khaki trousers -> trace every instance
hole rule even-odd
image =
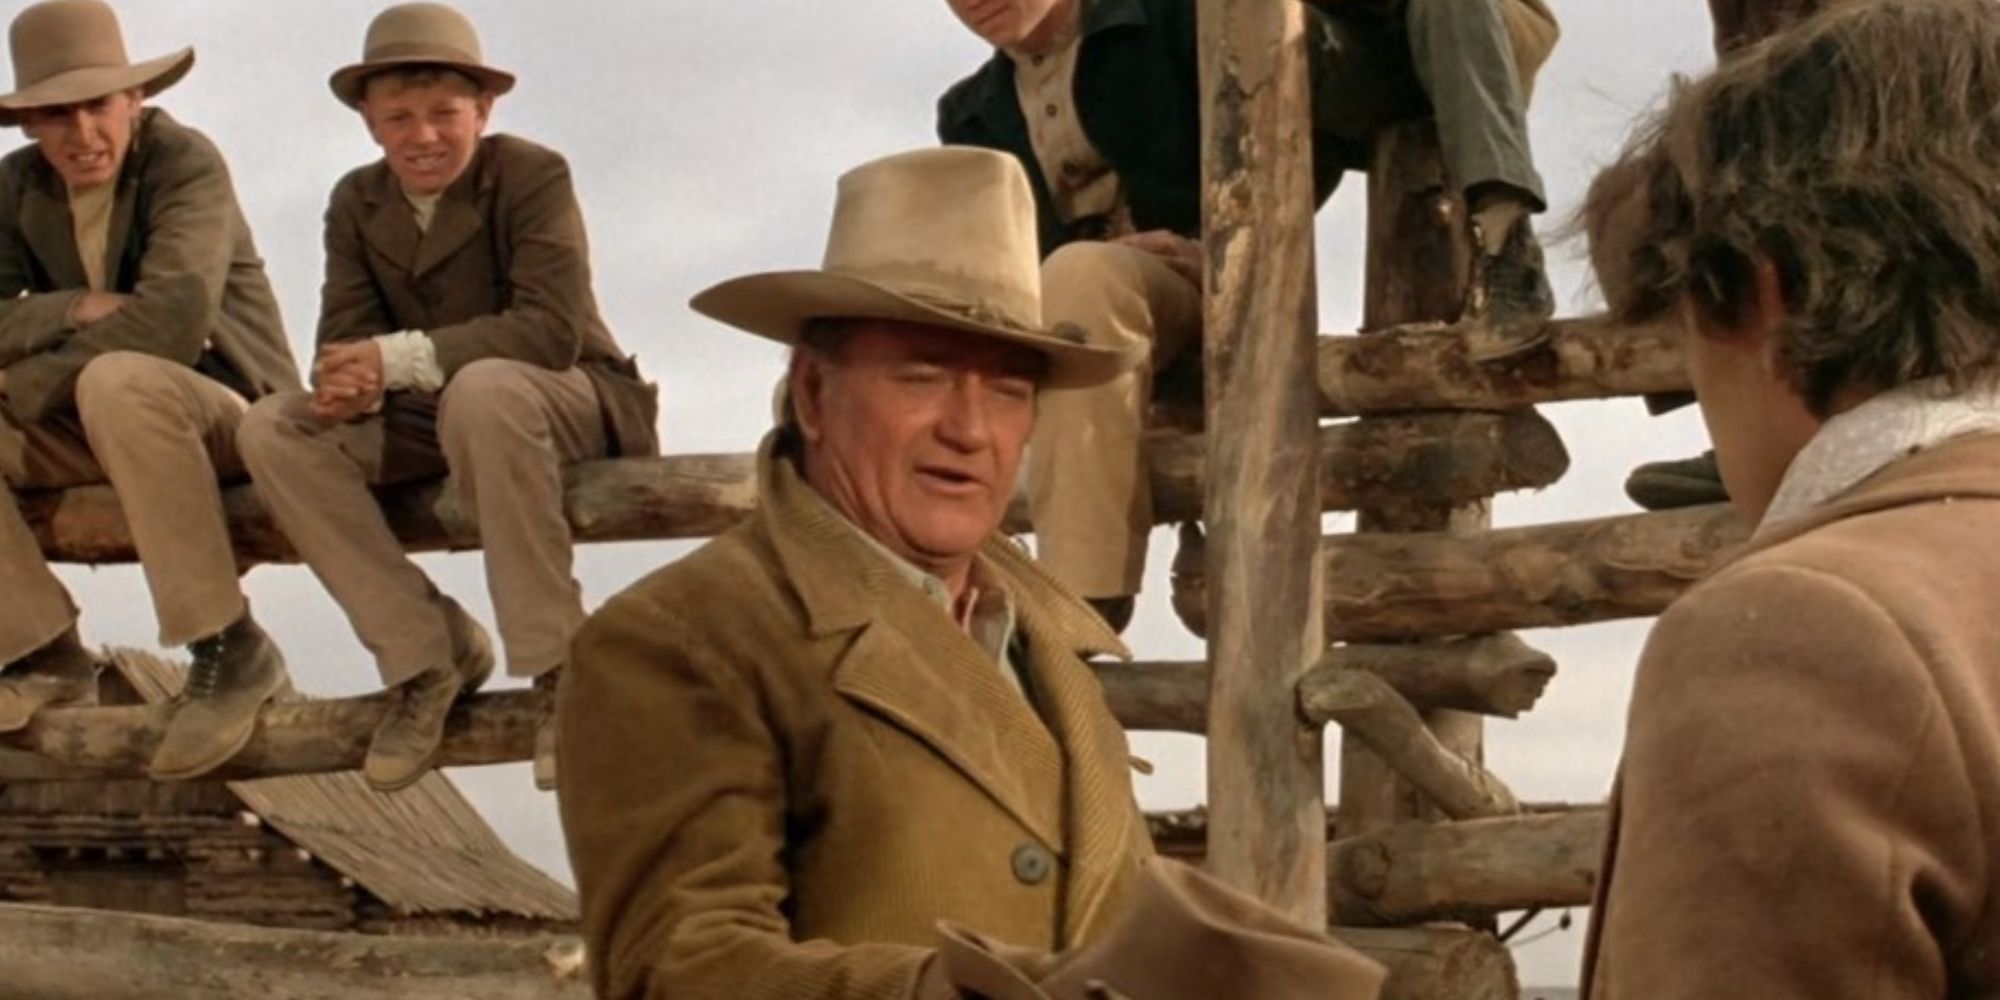
[[[153,598],[163,646],[179,646],[216,633],[240,617],[246,609],[223,511],[219,480],[240,478],[244,471],[233,442],[247,403],[232,390],[186,366],[139,352],[112,352],[97,357],[82,369],[75,388],[76,412],[35,423],[22,423],[0,407],[0,473],[9,489],[0,492],[0,646],[0,665],[12,662],[52,640],[75,623],[75,606],[52,572],[21,513],[14,491],[59,488],[108,482],[117,493]]]
[[[1202,290],[1151,254],[1115,243],[1077,242],[1058,248],[1042,265],[1044,321],[1051,326],[1070,321],[1085,330],[1094,342],[1145,355],[1147,362],[1101,386],[1043,391],[1028,460],[1029,497],[1039,559],[1066,587],[1083,597],[1115,597],[1139,592],[1152,520],[1152,501],[1143,441],[1145,416],[1150,405],[1154,371],[1199,338],[1202,320]]]
[[[348,423],[324,424],[310,413],[310,393],[283,394],[262,401],[247,414],[238,441],[260,495],[300,555],[346,613],[362,643],[375,655],[385,685],[393,686],[451,659],[450,643],[436,589],[395,538],[369,487],[450,475],[452,487],[480,529],[487,580],[511,674],[534,677],[565,662],[569,638],[585,617],[580,588],[572,575],[572,545],[563,506],[562,465],[607,454],[608,448],[599,401],[589,377],[577,368],[555,371],[511,360],[483,359],[460,368],[439,395],[393,393],[381,414]]]

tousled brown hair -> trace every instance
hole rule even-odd
[[[1579,214],[1594,266],[1613,313],[1633,323],[1657,318],[1685,302],[1708,324],[1726,326],[1740,319],[1753,297],[1759,260],[1776,269],[1786,317],[1779,330],[1780,356],[1795,388],[1815,414],[1826,415],[1834,395],[1847,386],[1885,388],[1938,375],[1962,385],[2000,369],[2000,5],[1988,0],[1880,0],[1837,6],[1744,52],[1704,78],[1676,83],[1664,108],[1643,124],[1620,158],[1596,178]]]

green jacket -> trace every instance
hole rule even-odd
[[[118,179],[107,249],[106,280],[113,290],[134,297],[127,307],[80,330],[66,321],[71,304],[87,287],[62,180],[36,147],[28,146],[0,158],[0,363],[6,374],[5,404],[21,420],[38,420],[72,406],[75,381],[89,360],[111,351],[139,351],[195,367],[250,399],[301,384],[275,299],[221,154],[202,133],[179,124],[162,109],[146,109]]]

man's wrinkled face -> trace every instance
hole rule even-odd
[[[1003,49],[1014,48],[1027,39],[1046,21],[1050,13],[1069,0],[949,0],[953,13],[972,31],[990,44]]]
[[[142,92],[131,89],[80,103],[28,109],[22,113],[21,126],[68,187],[72,190],[94,188],[115,181],[131,146],[143,100]]]
[[[387,74],[368,79],[360,107],[374,141],[382,148],[388,166],[406,194],[425,196],[440,194],[457,180],[470,164],[489,117],[493,99],[469,79],[446,72],[427,81],[415,82]]]
[[[801,348],[792,370],[790,388],[805,440],[807,478],[844,515],[891,550],[919,566],[931,570],[969,560],[1002,521],[1012,495],[1020,460],[1034,423],[1036,392],[1045,359],[1029,348],[946,329],[883,321],[859,321],[833,344]]]

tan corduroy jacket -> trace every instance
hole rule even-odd
[[[1590,1000],[1844,1000],[1933,1000],[2000,996],[2000,434],[1954,440],[1897,462],[1791,524],[1775,527],[1677,601],[1658,622],[1639,667],[1584,976]]]
[[[655,455],[656,388],[640,379],[635,362],[622,352],[600,316],[592,286],[585,228],[565,159],[552,150],[510,135],[485,136],[464,173],[440,198],[428,230],[422,232],[388,165],[381,160],[348,173],[335,187],[325,218],[326,270],[317,340],[320,345],[406,330],[426,331],[447,380],[466,364],[484,358],[512,359],[559,371],[576,365],[593,379],[616,455]]]
[[[105,273],[110,290],[133,296],[127,307],[81,330],[67,323],[69,308],[88,286],[61,178],[34,145],[0,158],[0,365],[6,372],[6,403],[21,419],[36,420],[72,406],[75,381],[89,360],[111,351],[139,351],[198,368],[249,398],[299,386],[299,377],[273,293],[221,155],[206,137],[156,108],[145,109],[117,183],[106,249]]]
[[[984,578],[1002,581],[1016,600],[1033,708],[941,607],[905,579],[814,492],[768,440],[760,456],[759,511],[748,521],[612,599],[577,634],[560,707],[561,811],[582,901],[584,934],[599,996],[619,1000],[888,1000],[908,996],[945,918],[1019,946],[1058,950],[1086,941],[1106,927],[1152,849],[1132,792],[1127,743],[1082,655],[1124,651],[1115,636],[1008,541],[996,535],[981,555]]]

